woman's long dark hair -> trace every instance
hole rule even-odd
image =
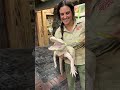
[[[59,13],[60,8],[64,6],[68,6],[71,10],[73,17],[74,20],[74,14],[75,16],[74,9],[74,5],[70,2],[62,1],[58,4],[57,9],[57,13],[59,20],[61,20],[60,17],[60,11]],[[63,21],[60,26],[61,30],[62,37],[60,38],[63,39],[64,27],[63,28],[64,24]]]

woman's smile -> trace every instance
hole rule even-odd
[[[61,7],[59,11],[60,11],[60,16],[61,20],[64,24],[65,25],[70,25],[73,20],[73,16],[71,11],[69,7],[68,6],[65,6]]]

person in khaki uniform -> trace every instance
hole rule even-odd
[[[75,63],[74,61],[77,70],[78,72],[76,73],[79,73],[81,90],[85,90],[85,46],[84,48],[85,40],[85,18],[83,18],[80,20],[75,20],[74,15],[74,6],[69,2],[68,2],[63,1],[59,3],[58,6],[57,10],[58,12],[57,11],[58,16],[61,21],[61,26],[57,29],[55,33],[55,37],[60,39],[61,38],[63,39],[68,46],[70,46],[74,47],[75,51]],[[67,77],[68,85],[69,90],[75,90],[75,77],[72,77],[71,73],[70,75],[70,61],[66,58],[64,58],[65,64],[65,69]],[[63,57],[62,55],[61,57]],[[90,90],[92,90],[91,88]],[[89,50],[88,51],[89,53]]]
[[[85,29],[85,23],[81,22],[76,22],[74,18],[74,6],[69,2],[65,2],[63,1],[59,3],[57,13],[59,18],[62,22],[60,27],[56,30],[55,35],[56,38],[62,38],[65,42],[66,44],[70,46],[75,47],[78,45],[82,45],[84,42],[85,37],[84,33]],[[85,58],[84,60],[85,56],[85,48],[80,48],[75,51],[75,59],[76,57],[74,64],[75,62],[76,68],[77,69],[80,76],[80,78],[81,90],[85,90]],[[68,85],[69,90],[75,90],[75,77],[72,77],[71,73],[70,75],[70,62],[69,60],[65,58],[65,69],[67,77]],[[62,36],[61,30],[63,30],[63,34]],[[63,57],[62,55],[61,57]]]

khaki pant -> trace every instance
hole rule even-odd
[[[71,73],[70,75],[70,65],[65,63],[65,69],[67,78],[68,86],[69,90],[75,90],[75,77],[72,77]],[[80,80],[80,84],[81,88],[80,90],[85,90],[85,65],[76,65],[76,69],[79,71],[76,73],[79,73]]]

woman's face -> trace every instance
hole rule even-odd
[[[71,9],[67,6],[62,6],[64,7],[61,7],[59,11],[60,13],[60,17],[61,21],[65,24],[63,25],[69,25],[72,21],[73,23],[73,17]]]

